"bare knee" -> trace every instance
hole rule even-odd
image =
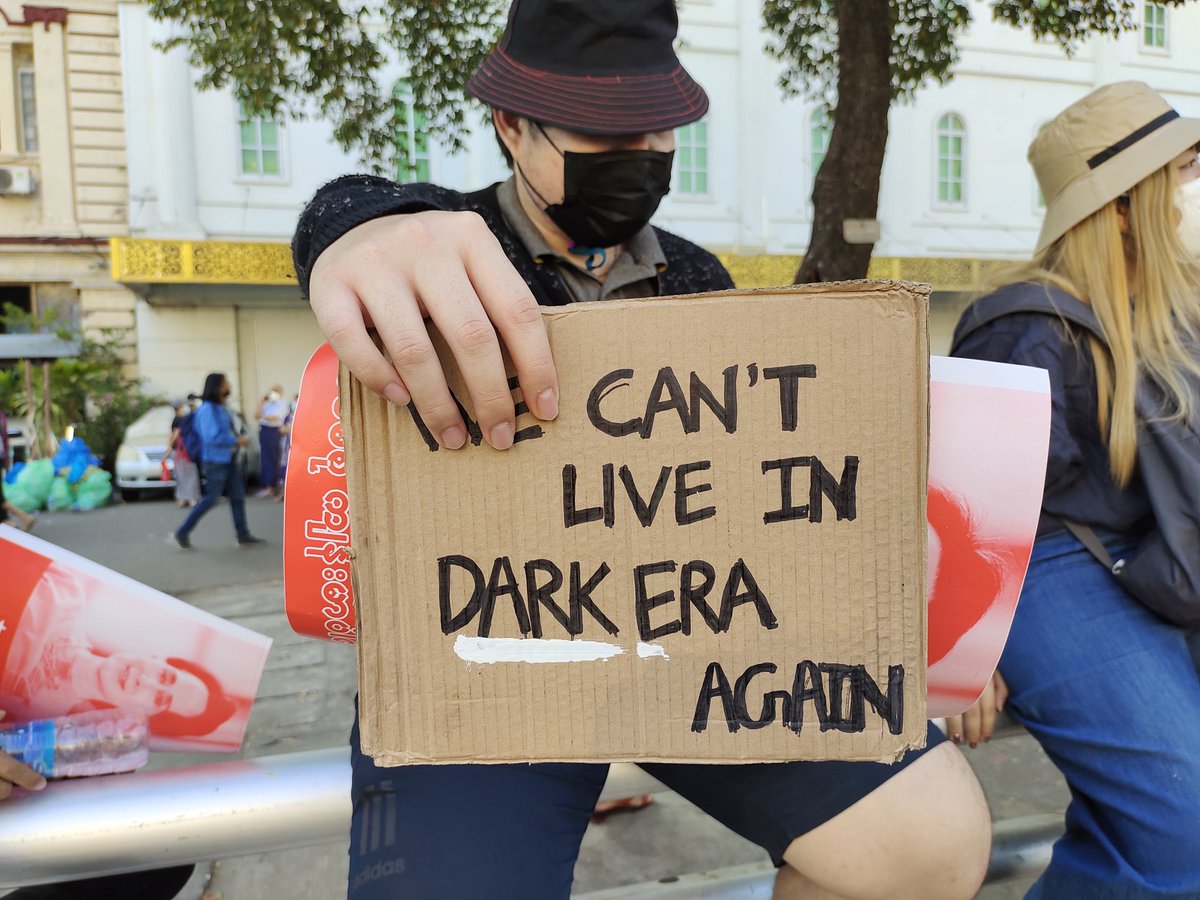
[[[943,743],[845,811],[797,840],[785,851],[785,860],[799,875],[781,874],[775,897],[843,897],[858,900],[920,898],[924,900],[965,900],[975,895],[986,873],[991,837],[991,822],[984,796],[966,760],[955,746]]]

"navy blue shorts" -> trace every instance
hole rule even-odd
[[[429,898],[508,900],[563,900],[568,899],[580,844],[607,775],[607,765],[570,763],[378,767],[360,752],[357,718],[351,737],[353,776],[349,900],[425,900]],[[830,761],[732,765],[643,764],[647,772],[740,835],[766,849],[778,866],[789,843],[846,809],[946,738],[931,724],[925,749],[911,751],[896,764]]]

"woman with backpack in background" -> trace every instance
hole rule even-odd
[[[1200,162],[1200,120],[1181,117],[1147,85],[1130,81],[1100,88],[1042,127],[1028,153],[1047,204],[1034,258],[1009,276],[1007,286],[971,305],[957,327],[953,355],[1040,367],[1050,372],[1052,424],[1042,515],[1026,581],[994,686],[971,711],[948,722],[952,740],[988,738],[996,706],[1004,705],[1038,740],[1072,788],[1066,834],[1054,847],[1052,861],[1028,897],[1081,898],[1200,898],[1200,676],[1187,646],[1200,615],[1188,586],[1146,594],[1130,577],[1147,547],[1163,538],[1183,549],[1174,572],[1200,569],[1200,515],[1186,503],[1181,517],[1163,516],[1164,482],[1177,498],[1198,486],[1181,484],[1182,472],[1165,473],[1146,435],[1172,429],[1172,447],[1192,459],[1200,452],[1200,256]],[[1118,561],[1112,571],[1099,560],[1106,556]]]

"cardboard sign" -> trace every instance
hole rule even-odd
[[[932,544],[929,569],[927,711],[930,718],[961,713],[981,694],[1004,648],[1036,533],[1049,437],[1050,403],[1048,380],[1044,371],[983,361],[931,357],[929,502],[927,512]],[[285,526],[286,605],[291,626],[300,634],[341,643],[354,644],[354,608],[350,602],[349,533],[343,447],[338,407],[336,355],[324,344],[306,369],[294,423]]]
[[[7,526],[0,526],[0,568],[6,582],[0,593],[0,708],[7,712],[6,721],[20,722],[94,709],[118,708],[147,715],[152,750],[234,751],[240,747],[272,640],[205,612],[47,542]]]
[[[536,760],[660,760],[721,762],[808,759],[890,760],[924,741],[928,368],[926,287],[887,282],[862,282],[774,291],[576,305],[544,313],[560,377],[559,419],[540,424],[518,406],[517,441],[508,452],[491,451],[469,421],[473,440],[460,452],[440,450],[413,409],[388,405],[343,371],[341,393],[359,629],[360,711],[363,749],[382,763]],[[438,348],[456,398],[473,421],[471,401],[444,346]]]

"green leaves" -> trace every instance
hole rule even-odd
[[[500,34],[508,4],[505,0],[235,0],[149,0],[150,14],[156,19],[178,22],[181,34],[165,45],[184,47],[201,75],[200,87],[231,88],[253,114],[293,118],[316,116],[332,121],[337,142],[379,172],[393,171],[395,115],[387,69],[399,59],[398,71],[412,87],[415,105],[426,117],[431,133],[451,147],[460,147],[470,109],[482,110],[462,89]],[[840,0],[763,0],[767,50],[786,65],[779,84],[787,94],[803,94],[836,108],[839,55],[836,16]],[[957,41],[972,20],[969,0],[894,0],[890,4],[891,43],[890,88],[893,98],[909,96],[928,81],[946,82],[958,57]],[[993,0],[993,19],[1056,41],[1068,52],[1091,33],[1111,34],[1137,26],[1138,0]],[[1164,0],[1164,5],[1178,6],[1187,0]]]
[[[200,88],[231,88],[250,113],[275,118],[321,117],[333,123],[335,141],[379,172],[387,171],[394,148],[394,112],[389,85],[382,82],[388,60],[407,60],[410,67],[405,76],[412,87],[417,107],[425,112],[432,131],[452,147],[460,146],[468,103],[462,88],[498,36],[507,4],[499,0],[440,0],[436,2],[339,2],[335,0],[149,0],[150,16],[179,23],[181,33],[163,46],[186,48],[193,66],[201,72]]]
[[[765,0],[763,7],[764,25],[771,36],[766,49],[787,65],[780,83],[786,93],[803,94],[835,109],[838,60],[836,11],[839,0]],[[894,97],[909,96],[927,81],[945,82],[952,76],[951,68],[959,56],[956,42],[971,21],[970,3],[958,0],[892,0],[891,89]],[[1016,28],[1029,29],[1036,37],[1054,39],[1068,54],[1091,34],[1115,34],[1137,26],[1138,0],[1099,0],[1093,3],[1076,0],[996,0],[992,4],[992,18]],[[1162,5],[1178,7],[1189,0],[1164,0]]]
[[[86,335],[75,325],[52,312],[39,316],[32,315],[11,304],[5,304],[0,316],[0,323],[10,332],[46,332],[79,344],[79,356],[54,360],[50,366],[51,425],[56,435],[62,437],[68,424],[76,425],[78,434],[107,465],[112,466],[126,427],[151,407],[163,402],[162,398],[143,395],[141,381],[129,376],[127,368],[130,334],[125,329],[110,329]],[[43,373],[41,364],[32,367],[33,404],[26,392],[22,367],[0,368],[0,407],[12,415],[28,418],[41,428]]]
[[[771,36],[766,49],[787,65],[779,83],[786,93],[801,94],[823,101],[831,109],[835,107],[838,64],[838,46],[836,16],[837,0],[766,0],[763,7],[764,25]],[[957,58],[955,40],[970,21],[969,4],[954,0],[894,0],[891,4],[891,89],[893,97],[909,96],[928,79],[947,81],[950,68]]]

